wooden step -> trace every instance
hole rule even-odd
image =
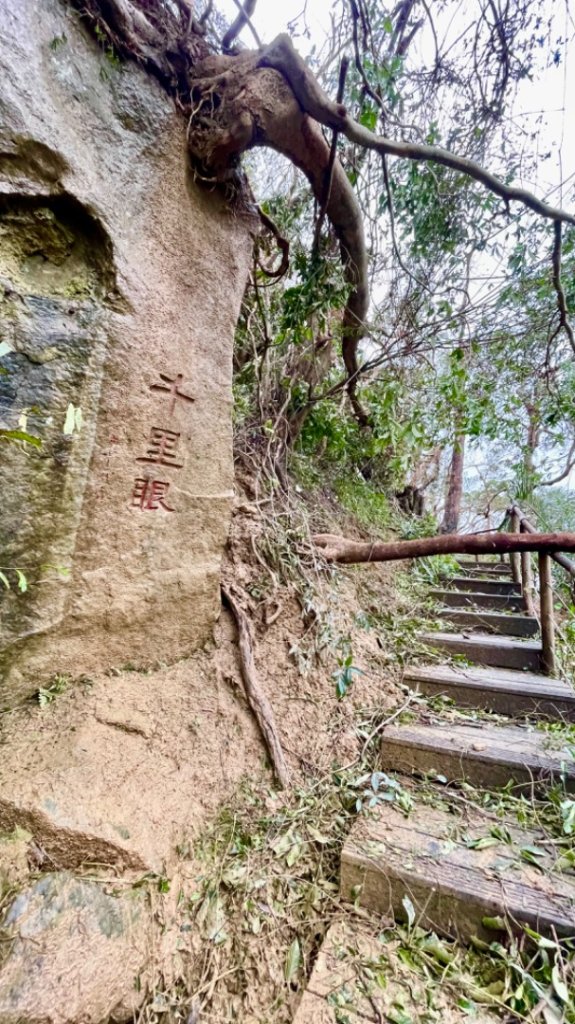
[[[444,695],[465,707],[487,710],[510,716],[530,715],[537,717],[554,718],[568,722],[575,722],[575,691],[571,685],[560,680],[530,673],[493,668],[489,669],[474,667],[433,666],[413,666],[404,671],[403,680],[409,687],[429,696]]]
[[[490,942],[501,935],[484,926],[484,918],[506,918],[510,928],[517,930],[517,925],[526,924],[541,934],[568,936],[575,934],[575,883],[566,876],[552,871],[556,856],[553,847],[545,847],[539,835],[507,824],[512,844],[499,841],[480,849],[474,848],[473,843],[490,836],[493,823],[476,812],[429,806],[418,809],[417,805],[407,819],[392,804],[382,804],[371,814],[358,820],[345,843],[342,853],[340,888],[343,897],[385,917],[391,914],[400,919],[406,918],[406,898],[412,904],[418,926],[466,941],[475,934]],[[542,849],[541,870],[521,858],[521,850],[527,847]]]
[[[506,595],[475,592],[469,593],[457,590],[437,589],[429,592],[431,598],[439,603],[449,607],[476,607],[519,612],[524,612],[523,597],[511,594]]]
[[[449,986],[435,985],[433,991],[433,1014],[421,1016],[421,1009],[428,1004],[428,979],[425,971],[416,971],[401,959],[402,947],[400,939],[391,940],[382,927],[381,915],[370,915],[351,907],[343,917],[340,912],[325,934],[310,977],[291,1024],[375,1024],[437,1020],[457,1024],[498,1024],[498,1019],[489,1008],[476,1007],[471,1018],[465,1008],[457,1005],[458,999]]]
[[[463,628],[493,633],[506,636],[529,637],[535,636],[539,630],[538,620],[531,616],[516,614],[509,614],[477,610],[446,609],[439,612],[439,617]]]
[[[438,650],[454,655],[460,655],[477,664],[538,672],[541,666],[541,645],[536,641],[515,639],[484,635],[470,635],[442,632],[418,633],[419,640]]]
[[[453,577],[448,581],[450,589],[474,593],[482,593],[521,596],[522,588],[520,583],[515,583],[511,580],[478,578],[474,579],[466,577]]]
[[[455,560],[461,567],[465,568],[472,567],[479,568],[484,567],[510,570],[510,565],[508,561],[503,561],[499,559],[484,559],[461,555],[459,556],[455,556]]]
[[[459,564],[463,575],[473,575],[500,576],[504,577],[511,576],[511,570],[509,566],[504,566],[496,565],[487,566],[476,565],[471,563],[465,564],[460,562]]]
[[[538,785],[562,778],[569,789],[575,789],[575,761],[570,751],[552,734],[537,730],[532,731],[516,726],[494,726],[486,724],[476,727],[451,723],[441,725],[411,724],[388,727],[383,733],[381,751],[382,767],[384,771],[414,772],[421,774],[443,775],[450,781],[466,781],[480,788],[505,787],[511,779],[520,787]]]

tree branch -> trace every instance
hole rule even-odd
[[[565,294],[561,277],[562,245],[562,224],[557,218],[554,222],[554,245],[552,258],[553,272],[553,283],[557,296],[557,301],[559,313],[559,329],[563,328],[567,336],[572,349],[575,355],[575,337],[572,326],[569,321]]]
[[[239,0],[234,0],[238,8],[239,12],[236,18],[225,34],[222,40],[222,48],[224,52],[229,52],[233,43],[244,27],[248,25],[258,47],[261,48],[261,41],[251,21],[251,18],[256,8],[257,0],[245,0],[243,7]]]
[[[331,193],[334,166],[337,155],[337,145],[339,133],[334,130],[331,144],[328,164],[325,175],[326,179],[324,189],[324,194],[321,205],[315,228],[312,250],[312,255],[317,255],[323,226]],[[341,103],[343,98],[346,78],[349,65],[348,57],[344,57],[341,62],[339,76],[337,98],[337,102]]]
[[[349,564],[391,561],[447,554],[486,554],[516,551],[545,551],[550,552],[575,551],[575,533],[507,533],[492,532],[478,535],[449,534],[407,541],[366,543],[353,541],[340,536],[328,534],[315,535],[312,539],[328,561]]]
[[[279,278],[283,277],[289,268],[290,245],[289,240],[282,235],[274,221],[262,210],[261,206],[257,205],[257,212],[262,224],[274,237],[281,252],[282,256],[279,267],[275,270],[270,270],[264,267],[260,264],[260,268],[267,278]]]
[[[575,440],[574,440],[569,450],[565,468],[561,474],[551,480],[541,481],[536,485],[539,487],[546,487],[555,485],[565,479],[569,474],[575,465]]]
[[[391,155],[411,160],[433,162],[449,167],[477,181],[507,202],[515,201],[520,202],[544,218],[565,223],[575,224],[575,215],[548,204],[527,190],[506,183],[471,159],[457,155],[441,147],[424,144],[393,140],[383,136],[378,136],[351,118],[342,104],[334,103],[323,90],[303,60],[296,52],[289,36],[282,33],[261,53],[260,66],[272,66],[281,72],[289,83],[302,108],[320,123],[344,134],[351,142],[384,155]]]

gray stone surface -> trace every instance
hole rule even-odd
[[[0,968],[0,1024],[77,1024],[99,1024],[113,1015],[116,1020],[130,1020],[142,997],[137,979],[149,957],[151,930],[143,892],[131,889],[121,896],[108,894],[101,884],[77,878],[66,872],[46,874],[15,898],[8,908],[0,925],[7,957]]]
[[[227,532],[232,486],[231,433],[231,356],[234,330],[251,254],[248,226],[214,194],[199,191],[186,162],[185,123],[159,85],[136,67],[109,58],[66,4],[53,0],[0,0],[0,314],[0,429],[24,429],[42,439],[41,449],[1,442],[0,561],[12,585],[8,592],[2,588],[0,706],[13,704],[37,689],[39,682],[61,672],[75,676],[126,663],[144,665],[175,660],[206,641],[219,608],[219,563]],[[23,569],[31,584],[25,594],[16,588],[16,567]]]

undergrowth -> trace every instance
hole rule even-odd
[[[422,927],[422,908],[415,909],[406,891],[404,924],[367,915],[360,907],[340,902],[338,879],[342,845],[357,814],[370,814],[379,802],[392,803],[415,824],[426,820],[426,806],[451,806],[460,824],[450,838],[473,848],[502,847],[542,872],[546,869],[536,846],[520,837],[537,829],[541,850],[557,847],[555,869],[573,870],[564,854],[575,846],[572,826],[560,809],[566,797],[559,784],[537,799],[527,795],[476,790],[466,785],[455,789],[428,779],[415,787],[385,773],[366,773],[358,763],[309,782],[285,798],[246,783],[192,850],[184,848],[181,855],[191,857],[188,886],[181,888],[180,904],[182,943],[198,941],[189,972],[168,992],[156,994],[140,1019],[148,1024],[193,1020],[228,1022],[243,1020],[289,1024],[330,925],[344,919],[351,930],[333,954],[345,961],[345,980],[333,987],[328,999],[337,1024],[350,1024],[357,1019],[398,1024],[430,1024],[444,1021],[447,1007],[472,1020],[487,1009],[501,1020],[575,1024],[575,941],[547,937],[496,918],[483,918],[484,928],[493,930],[493,941],[475,938],[467,948]],[[471,809],[482,827],[473,831],[464,810]],[[508,831],[518,827],[519,840]]]

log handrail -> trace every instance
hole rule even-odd
[[[376,541],[372,542],[354,541],[339,535],[329,534],[317,534],[312,537],[313,542],[321,551],[327,561],[348,564],[402,560],[446,554],[489,554],[527,551],[536,552],[542,550],[549,553],[565,551],[575,552],[575,533],[557,533],[537,534],[491,531],[483,534],[445,534],[411,540],[387,542]]]
[[[517,516],[521,530],[528,533],[533,534],[537,533],[536,528],[528,519],[516,503],[513,503],[507,510],[507,515],[511,517]],[[575,563],[560,552],[551,552],[551,558],[573,577],[575,578]]]
[[[338,535],[324,534],[315,535],[312,539],[327,561],[348,564],[391,561],[446,554],[518,554],[511,564],[514,578],[521,583],[527,612],[534,615],[532,572],[529,552],[537,552],[539,560],[539,579],[540,619],[542,643],[541,668],[546,675],[554,675],[556,667],[555,656],[552,578],[550,566],[552,558],[575,577],[575,565],[561,553],[566,551],[575,552],[575,533],[538,533],[517,506],[513,505],[507,512],[506,520],[511,518],[512,532],[491,531],[480,534],[446,534],[413,540],[389,542],[357,542]]]
[[[539,581],[540,619],[542,652],[541,663],[542,671],[547,675],[553,675],[556,669],[553,583],[551,564],[551,558],[575,579],[575,563],[560,552],[540,549],[538,555]],[[523,551],[521,555],[520,572],[524,600],[528,614],[536,614],[533,602],[533,577],[531,565],[531,557],[528,551]],[[537,536],[537,530],[515,501],[506,511],[506,521],[510,521],[512,531],[524,536]],[[510,555],[511,564],[517,556]],[[515,570],[513,574],[516,579]]]

